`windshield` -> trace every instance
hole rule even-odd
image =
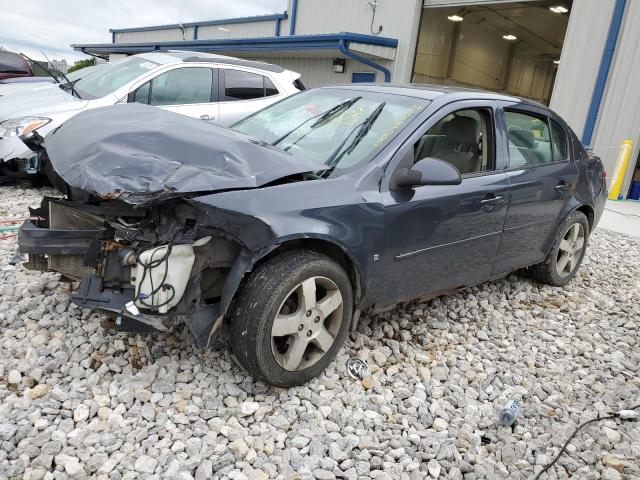
[[[100,98],[111,93],[155,67],[159,64],[142,57],[132,56],[103,66],[77,81],[74,86],[75,91],[84,99],[91,99]]]
[[[73,81],[85,77],[94,72],[98,69],[106,65],[98,64],[100,65],[89,66],[66,74],[66,76],[69,81]]]
[[[264,109],[234,125],[233,129],[273,145],[303,160],[322,163],[336,175],[369,159],[373,153],[385,146],[400,130],[428,105],[428,100],[397,95],[335,88],[323,88],[302,92]]]

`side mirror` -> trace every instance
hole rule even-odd
[[[410,188],[429,185],[459,185],[462,180],[459,170],[454,166],[449,163],[439,159],[427,157],[417,162],[410,168],[399,168],[393,175],[391,179],[391,189]]]

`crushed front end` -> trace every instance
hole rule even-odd
[[[204,348],[220,325],[229,301],[223,304],[224,288],[233,267],[244,273],[242,262],[242,245],[217,229],[199,227],[198,211],[188,204],[179,200],[138,208],[117,200],[84,202],[45,197],[39,209],[31,209],[31,218],[22,225],[19,234],[19,249],[29,255],[25,266],[30,269],[55,271],[72,280],[81,282],[71,300],[80,307],[97,309],[110,315],[119,330],[137,332],[164,332],[176,324],[185,323],[191,331],[198,346]]]
[[[44,139],[36,132],[32,132],[28,134],[20,136],[5,136],[6,132],[0,127],[0,175],[9,178],[25,178],[43,173],[43,168],[47,161],[46,152],[43,147]]]
[[[245,274],[250,271],[255,260],[275,245],[272,227],[255,215],[241,212],[250,202],[244,195],[321,169],[321,165],[298,160],[286,152],[254,140],[247,135],[181,115],[138,104],[127,104],[89,110],[75,115],[46,136],[45,146],[55,186],[65,198],[45,198],[40,208],[31,210],[31,219],[24,223],[19,233],[19,251],[29,255],[27,268],[56,271],[81,283],[71,300],[81,307],[98,309],[111,315],[120,329],[138,331],[166,331],[175,323],[186,323],[199,347],[207,345],[220,325]],[[225,209],[215,205],[216,195],[237,194],[240,198]]]

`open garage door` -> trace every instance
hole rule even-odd
[[[549,104],[571,9],[571,0],[541,0],[513,2],[504,1],[492,2],[447,2],[426,2],[423,10],[412,76],[412,82],[462,86],[510,93]]]

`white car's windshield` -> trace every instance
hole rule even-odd
[[[329,171],[338,173],[351,168],[369,158],[371,154],[385,145],[428,104],[428,100],[398,95],[338,88],[324,88],[299,93],[259,112],[233,125],[233,129],[273,145],[302,159],[324,163]]]
[[[75,91],[84,99],[91,99],[100,98],[113,92],[119,88],[143,74],[156,67],[159,64],[143,57],[133,56],[103,66],[77,81],[74,85]]]

